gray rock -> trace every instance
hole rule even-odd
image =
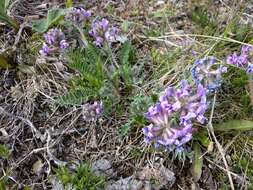
[[[114,177],[116,175],[113,170],[112,165],[110,161],[106,159],[100,159],[98,160],[93,163],[92,164],[91,169],[92,167],[92,170],[95,174],[99,176],[103,176],[109,178]]]
[[[129,177],[127,178],[121,179],[117,181],[113,182],[111,182],[111,184],[106,187],[105,190],[142,190],[143,186],[143,182],[137,180],[131,177]]]
[[[175,182],[176,179],[175,176],[174,172],[173,172],[167,168],[160,164],[156,163],[157,164],[154,164],[152,168],[147,166],[148,167],[143,168],[141,171],[137,172],[137,179],[141,180],[142,181],[150,182],[152,180],[156,180],[158,183],[156,185],[152,185],[152,189],[158,189],[172,187]]]

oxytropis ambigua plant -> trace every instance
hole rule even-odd
[[[85,30],[83,30],[86,23],[91,20],[92,14],[90,10],[86,10],[82,8],[71,8],[66,14],[64,18],[69,24],[70,22],[72,27],[78,30],[82,40],[85,47],[88,45],[87,36],[91,37],[96,41],[92,42],[98,47],[102,47],[106,44],[110,44],[113,42],[119,41],[120,34],[120,30],[118,28],[111,26],[108,20],[104,18],[100,20],[96,20],[92,22],[91,28],[89,30],[88,34],[85,34]],[[66,39],[65,35],[61,29],[57,28],[53,28],[48,31],[44,36],[45,41],[40,52],[41,55],[46,56],[62,52],[62,50],[69,48],[70,44]]]
[[[249,84],[250,94],[251,103],[253,106],[253,46],[251,45],[252,46],[247,45],[243,45],[241,49],[241,54],[239,54],[239,55],[235,52],[227,57],[227,63],[235,66],[239,68],[244,69],[247,73],[249,79],[248,84]]]
[[[243,45],[241,49],[241,54],[239,54],[239,55],[235,52],[227,57],[227,63],[238,67],[246,70],[248,74],[249,73],[253,73],[253,62],[252,64],[253,58],[253,46]]]
[[[87,103],[81,106],[82,110],[83,119],[86,121],[96,121],[98,117],[102,114],[103,110],[103,102],[101,101],[96,101],[92,103]]]
[[[85,22],[89,21],[90,17],[91,19],[92,13],[90,10],[86,10],[82,8],[72,8],[65,17],[65,19],[79,26],[83,26],[85,23]]]
[[[221,83],[221,74],[227,71],[226,67],[217,65],[217,60],[213,57],[208,57],[196,61],[192,71],[192,76],[195,81],[195,85],[190,85],[188,81],[182,79],[180,88],[171,87],[167,87],[163,95],[159,97],[159,102],[149,108],[148,112],[145,115],[147,119],[152,123],[142,129],[147,143],[154,142],[156,146],[161,146],[171,151],[182,152],[185,148],[185,144],[191,140],[193,132],[197,130],[194,129],[194,123],[197,122],[203,124],[207,121],[205,114],[208,107],[207,95],[217,89]]]
[[[115,27],[110,27],[109,22],[107,19],[104,18],[100,21],[96,21],[92,23],[92,27],[89,33],[95,40],[95,45],[99,46],[99,47],[103,46],[104,43],[107,42],[109,43],[116,42],[119,35],[119,29]]]
[[[63,33],[61,29],[55,28],[51,29],[44,35],[44,37],[45,41],[43,45],[42,50],[40,50],[40,54],[46,56],[53,54],[58,53],[63,50],[68,48],[69,47],[69,43],[67,42],[65,38],[65,34]]]

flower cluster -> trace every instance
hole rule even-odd
[[[238,67],[246,69],[247,72],[249,73],[253,73],[253,64],[251,59],[253,58],[253,47],[251,46],[244,45],[241,49],[241,54],[239,54],[239,55],[235,52],[227,57],[227,63],[230,64],[234,65]]]
[[[101,101],[96,101],[93,103],[87,103],[83,105],[82,106],[82,111],[83,119],[86,121],[93,121],[97,119],[101,114],[103,111],[103,102]]]
[[[83,9],[84,8],[72,8],[68,14],[67,13],[66,19],[73,22],[78,25],[79,25],[79,26],[83,24],[88,20],[89,20],[92,14],[91,11]]]
[[[195,65],[192,70],[192,75],[194,79],[197,84],[201,84],[209,91],[213,91],[219,87],[221,83],[222,75],[221,77],[222,73],[228,72],[227,71],[227,67],[220,65],[217,64],[217,59],[214,57],[205,57],[207,58],[200,59],[195,62]]]
[[[107,19],[103,18],[104,19],[94,21],[92,24],[91,28],[89,31],[89,35],[95,39],[95,45],[99,47],[103,46],[105,42],[110,43],[114,42],[119,41],[120,37],[119,33],[119,29],[115,27],[110,27],[109,21]],[[55,28],[50,30],[44,35],[45,39],[45,43],[43,45],[42,49],[40,50],[40,54],[46,56],[51,55],[49,54],[57,53],[61,50],[66,49],[69,47],[69,43],[66,41],[65,36],[61,29]],[[90,19],[92,15],[91,11],[83,9],[84,8],[73,8],[66,14],[65,19],[68,21],[70,21],[80,28],[80,30],[82,29],[84,23]],[[81,32],[84,38],[85,38],[85,36],[82,31],[79,32]]]
[[[69,47],[69,43],[66,41],[64,33],[60,30],[62,29],[54,28],[52,29],[50,29],[44,36],[45,41],[43,45],[42,50],[40,50],[40,54],[45,55],[45,56],[50,55],[50,54],[59,52],[59,50],[63,50],[68,48]]]
[[[109,25],[109,21],[108,20],[103,18],[101,21],[96,21],[92,23],[92,27],[90,31],[89,32],[90,36],[92,36],[95,40],[95,44],[100,47],[105,43],[103,42],[110,42],[108,43],[116,42],[119,35],[119,31],[118,29],[114,27],[110,27]]]
[[[155,105],[150,107],[148,111],[145,115],[148,120],[153,123],[143,128],[143,134],[144,132],[146,142],[150,142],[154,141],[156,145],[160,146],[161,145],[171,150],[174,149],[178,150],[182,149],[185,143],[189,142],[192,138],[193,127],[193,122],[197,121],[203,124],[206,120],[204,114],[207,108],[206,94],[206,90],[200,83],[196,89],[192,88],[186,80],[182,80],[180,88],[169,87],[165,90],[165,94],[159,98],[159,102]]]

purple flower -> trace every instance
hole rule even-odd
[[[67,14],[66,19],[71,21],[77,24],[77,25],[81,25],[85,23],[85,22],[89,20],[92,14],[91,11],[83,9],[84,8],[74,8]]]
[[[247,71],[246,69],[247,73],[253,73],[253,64],[249,63],[251,64],[248,64]]]
[[[100,21],[101,28],[102,26],[103,31],[107,31],[109,28],[109,21],[108,20],[103,18],[101,22]]]
[[[42,47],[42,50],[40,50],[40,54],[44,56],[47,56],[54,53],[59,53],[61,50],[66,49],[69,47],[69,43],[66,41],[64,33],[60,30],[62,29],[54,28],[52,29],[50,29],[44,36],[45,41]]]
[[[236,54],[238,53],[233,53],[233,54],[228,56],[227,58],[227,62],[228,64],[232,64],[240,68],[245,69],[247,73],[252,73],[253,71],[251,60],[252,59],[253,47],[248,45],[243,45],[241,49],[241,54],[239,55]]]
[[[104,102],[100,101],[101,102],[95,101],[93,105],[93,108],[98,116],[99,115],[103,112],[103,103]]]
[[[113,43],[111,42],[116,42],[119,35],[119,31],[117,28],[113,27],[110,28],[108,20],[103,18],[101,21],[97,21],[93,22],[91,30],[89,32],[90,36],[92,36],[95,40],[95,42],[94,42],[97,46],[102,47],[104,43],[104,42]]]
[[[67,49],[69,47],[69,43],[67,42],[65,41],[67,40],[61,40],[60,43],[60,48],[63,49]]]
[[[101,101],[96,101],[92,104],[93,103],[87,103],[83,105],[82,106],[82,113],[84,120],[89,121],[94,121],[102,114],[103,110],[103,102]]]
[[[118,35],[119,37],[119,29],[114,27],[111,28],[105,32],[105,37],[108,42],[116,42],[117,40]]]
[[[197,84],[201,84],[210,91],[212,91],[216,89],[220,86],[222,77],[221,74],[227,72],[227,67],[220,65],[217,64],[217,61],[215,57],[207,57],[203,59],[201,59],[196,61],[194,66],[192,70],[192,75],[194,79]],[[227,59],[232,62],[236,59],[237,61],[237,57],[236,55],[233,55]]]
[[[194,120],[203,124],[206,120],[204,115],[207,108],[206,94],[206,90],[200,83],[197,89],[194,89],[186,80],[182,80],[180,88],[168,87],[163,95],[159,97],[159,102],[149,108],[147,113],[145,115],[147,119],[152,123],[142,129],[145,136],[145,141],[149,143],[154,142],[156,146],[163,146],[170,150],[175,148],[179,148],[184,146],[188,142],[192,139],[192,128]],[[177,121],[179,116],[179,123]]]
[[[54,45],[58,43],[60,41],[64,39],[65,37],[64,33],[60,30],[62,29],[54,28],[52,29],[50,29],[44,36],[46,43],[50,45]]]
[[[228,56],[227,59],[227,63],[230,64],[236,65],[238,60],[238,55],[236,53],[232,53],[234,54]]]
[[[243,45],[241,49],[241,54],[245,55],[249,55],[253,49],[252,46],[244,45]]]
[[[42,47],[42,50],[39,51],[41,55],[47,56],[50,52],[50,51],[49,47],[45,42]]]

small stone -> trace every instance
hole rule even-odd
[[[106,190],[143,190],[143,184],[142,182],[137,180],[132,177],[128,177],[128,178],[121,179],[117,181],[113,182],[104,189]]]
[[[32,172],[35,174],[39,175],[41,172],[44,164],[43,164],[41,159],[39,159],[33,164],[32,168]]]
[[[173,172],[167,168],[162,165],[157,163],[158,164],[154,164],[154,165],[152,168],[147,166],[137,173],[137,177],[139,180],[146,181],[156,180],[158,182],[155,187],[152,187],[156,189],[156,188],[160,189],[161,188],[165,188],[170,187],[174,184],[176,179],[175,176],[174,172]]]
[[[108,177],[106,178],[110,178],[114,176],[115,174],[113,170],[112,165],[110,161],[106,159],[100,159],[96,161],[95,161],[92,165],[91,167],[93,171],[96,175]]]

